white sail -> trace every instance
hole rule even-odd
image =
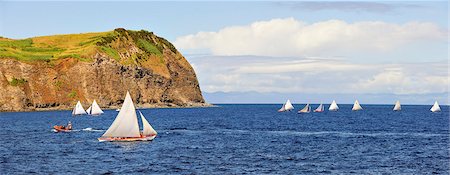
[[[72,112],[72,115],[80,115],[87,114],[83,107],[82,106],[80,102],[81,101],[78,101],[75,107]]]
[[[143,130],[142,135],[145,136],[153,135],[157,135],[157,133],[149,123],[141,112],[139,111],[143,125]]]
[[[300,113],[309,113],[311,110],[311,108],[309,104],[308,104],[301,110],[297,112]]]
[[[277,111],[280,112],[289,111],[295,108],[293,106],[292,104],[289,99],[288,99],[284,105],[283,103],[283,106]]]
[[[313,111],[316,112],[323,112],[324,111],[324,107],[322,103]]]
[[[360,105],[358,101],[359,100],[356,100],[353,106],[352,111],[356,111],[364,109],[360,106]]]
[[[289,99],[288,99],[285,105],[284,106],[285,110],[289,111],[295,108],[293,106],[292,104]]]
[[[329,111],[335,111],[339,110],[339,108],[336,102],[335,101],[334,99],[329,108]]]
[[[432,112],[440,112],[441,110],[441,109],[437,101],[435,101],[435,102],[431,109],[429,110]]]
[[[99,106],[96,101],[97,100],[94,100],[91,106],[88,110],[88,114],[93,115],[99,115],[104,113]]]
[[[109,128],[103,135],[102,137],[140,137],[140,133],[135,107],[128,90],[123,104],[120,111],[112,124]]]
[[[401,110],[401,106],[400,101],[396,101],[395,105],[393,109],[395,111],[400,111]]]

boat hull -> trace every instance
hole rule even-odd
[[[157,135],[152,135],[152,136],[134,137],[102,137],[98,138],[99,142],[126,142],[143,141],[152,141],[156,136]]]
[[[53,129],[53,131],[57,133],[58,132],[70,132],[73,130],[69,129],[64,129],[60,126],[54,126]]]

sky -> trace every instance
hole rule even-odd
[[[171,41],[188,60],[196,71],[203,92],[208,102],[213,103],[225,102],[244,103],[278,103],[283,99],[291,98],[293,102],[302,103],[324,101],[339,99],[344,103],[352,103],[353,99],[367,99],[366,103],[393,103],[394,98],[372,98],[376,96],[403,98],[406,104],[431,104],[436,100],[448,105],[449,73],[448,52],[449,48],[448,1],[278,1],[240,2],[236,1],[220,2],[198,2],[182,1],[172,2],[138,1],[127,2],[117,1],[0,1],[0,36],[17,39],[36,36],[60,34],[109,31],[119,27],[136,30],[149,30]],[[230,98],[238,95],[243,98]]]

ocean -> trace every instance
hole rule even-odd
[[[95,117],[89,116],[71,117],[71,111],[64,111],[0,113],[0,174],[26,174],[30,173],[51,174],[245,174],[449,174],[450,159],[449,154],[449,106],[441,106],[443,112],[433,114],[429,110],[431,106],[403,105],[401,112],[392,112],[392,105],[363,105],[364,111],[351,112],[351,105],[339,105],[340,111],[334,112],[299,114],[293,112],[277,113],[282,104],[272,105],[236,105],[230,104],[207,108],[176,108],[144,109],[140,110],[159,134],[152,142],[132,142],[128,143],[108,142],[98,142],[97,140],[111,124],[118,112],[112,110],[106,110],[104,115]],[[72,122],[74,131],[69,133],[55,133],[51,131],[51,126],[67,124],[68,120]],[[296,111],[303,106],[294,104]],[[313,110],[318,105],[312,105]]]

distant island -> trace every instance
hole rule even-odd
[[[101,107],[114,108],[120,106],[127,90],[129,90],[135,103],[140,107],[183,107],[208,106],[201,93],[196,75],[193,69],[186,59],[182,56],[172,44],[165,39],[145,30],[135,31],[120,28],[107,32],[44,36],[17,40],[0,37],[0,111],[25,111],[71,109],[79,99],[86,108],[95,99]]]

